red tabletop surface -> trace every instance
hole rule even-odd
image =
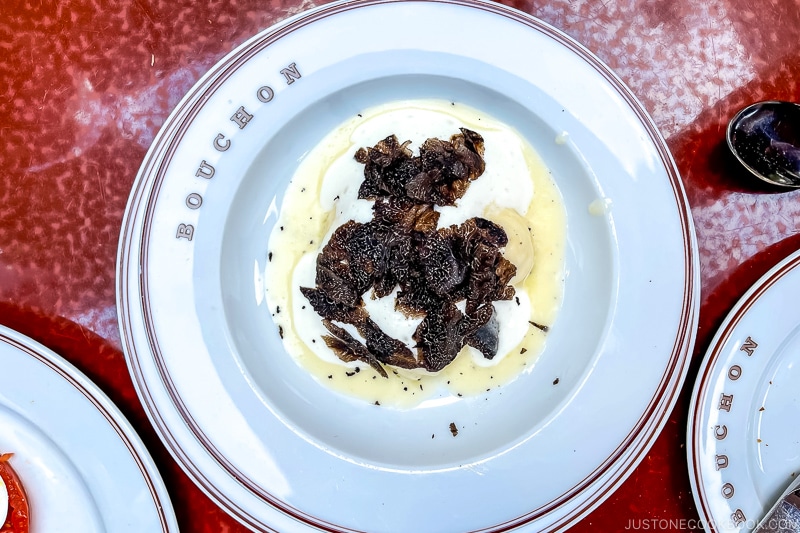
[[[196,488],[166,451],[149,422],[133,388],[120,343],[115,303],[115,265],[121,220],[136,172],[156,133],[178,101],[204,72],[244,40],[290,15],[317,5],[314,0],[232,0],[227,2],[174,0],[3,0],[0,9],[0,322],[52,348],[93,379],[129,418],[154,457],[169,490],[183,532],[232,532],[247,531]],[[779,191],[755,184],[734,163],[723,142],[726,123],[740,107],[762,99],[800,100],[800,0],[508,0],[509,4],[559,28],[594,52],[620,76],[651,114],[674,155],[688,195],[699,243],[702,290],[697,341],[687,382],[666,427],[640,465],[607,501],[572,528],[576,531],[621,531],[633,529],[701,530],[690,487],[685,438],[689,398],[697,369],[713,334],[737,299],[768,269],[800,246],[800,192]]]

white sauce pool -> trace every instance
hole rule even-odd
[[[265,295],[275,323],[281,330],[286,351],[322,384],[376,404],[409,408],[428,400],[479,394],[509,382],[534,364],[543,348],[547,334],[535,325],[551,326],[562,301],[566,220],[561,194],[533,148],[512,129],[476,109],[442,100],[416,100],[390,103],[366,110],[337,128],[305,156],[289,184],[269,244],[270,259],[265,270]],[[461,127],[469,128],[484,136],[486,169],[454,207],[436,207],[440,214],[439,227],[457,224],[478,215],[502,226],[510,238],[504,254],[519,270],[512,282],[517,294],[514,300],[494,302],[500,326],[498,354],[490,361],[472,347],[465,347],[453,363],[437,374],[386,367],[390,378],[384,378],[363,362],[344,363],[325,345],[322,335],[330,335],[299,289],[315,286],[315,259],[335,229],[349,220],[366,223],[372,218],[371,201],[356,198],[363,176],[363,166],[352,157],[359,148],[371,146],[393,133],[401,141],[410,140],[414,154],[425,139],[433,137],[448,139]],[[407,343],[413,349],[413,334],[419,322],[394,311],[394,294],[376,301],[367,293],[363,298],[370,316],[386,333]]]

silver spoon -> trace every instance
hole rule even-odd
[[[726,135],[729,148],[742,165],[752,174],[763,181],[783,187],[792,188],[800,188],[800,104],[780,101],[764,101],[747,106],[736,114],[729,122]]]

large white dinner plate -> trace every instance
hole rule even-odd
[[[153,532],[176,533],[178,528],[170,500],[159,473],[143,443],[119,410],[97,386],[61,357],[27,337],[0,325],[0,453],[13,453],[11,463],[23,483],[30,505],[31,533],[48,533]]]
[[[182,467],[219,505],[246,525],[258,531],[539,531],[565,529],[605,499],[637,465],[667,419],[684,379],[695,336],[698,277],[697,249],[689,210],[677,171],[664,142],[640,104],[612,72],[585,49],[555,29],[521,12],[489,2],[349,2],[335,3],[300,14],[252,38],[213,67],[183,99],[163,127],[143,163],[132,192],[122,230],[118,265],[118,300],[123,341],[134,383],[157,431]],[[538,362],[517,380],[483,395],[427,402],[414,409],[378,408],[323,387],[285,353],[262,294],[267,244],[288,180],[306,153],[337,125],[375,104],[414,98],[438,98],[473,107],[512,126],[535,147],[563,194],[568,219],[565,292],[561,311]],[[450,436],[449,423],[458,425],[458,436]]]
[[[708,531],[731,532],[752,530],[788,486],[800,472],[800,429],[795,422],[800,411],[800,317],[793,312],[800,295],[800,250],[777,264],[746,292],[726,318],[712,341],[699,372],[693,393],[688,430],[688,458],[695,500]]]

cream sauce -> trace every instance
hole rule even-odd
[[[533,148],[512,129],[478,110],[446,101],[416,100],[396,102],[369,109],[341,125],[305,156],[288,187],[269,244],[270,259],[265,270],[265,294],[276,325],[280,327],[287,352],[322,383],[334,389],[384,406],[413,407],[428,399],[438,401],[479,394],[508,382],[533,365],[544,346],[546,333],[535,325],[552,325],[560,305],[563,288],[566,216],[559,190]],[[402,142],[410,139],[412,152],[428,137],[448,139],[462,127],[472,129],[484,136],[486,169],[454,207],[436,207],[440,214],[439,227],[460,223],[474,216],[482,216],[502,226],[510,239],[503,255],[517,266],[518,273],[512,281],[516,291],[516,299],[494,303],[500,325],[498,354],[490,361],[471,347],[465,347],[453,363],[435,375],[421,370],[389,369],[388,380],[364,363],[342,363],[325,344],[321,336],[329,334],[298,288],[314,286],[316,257],[335,229],[349,220],[368,222],[372,217],[372,202],[356,198],[363,176],[363,166],[352,157],[358,148],[370,146],[393,133]],[[394,295],[374,301],[367,292],[363,297],[370,316],[390,335],[414,347],[412,337],[418,323],[394,311]]]

